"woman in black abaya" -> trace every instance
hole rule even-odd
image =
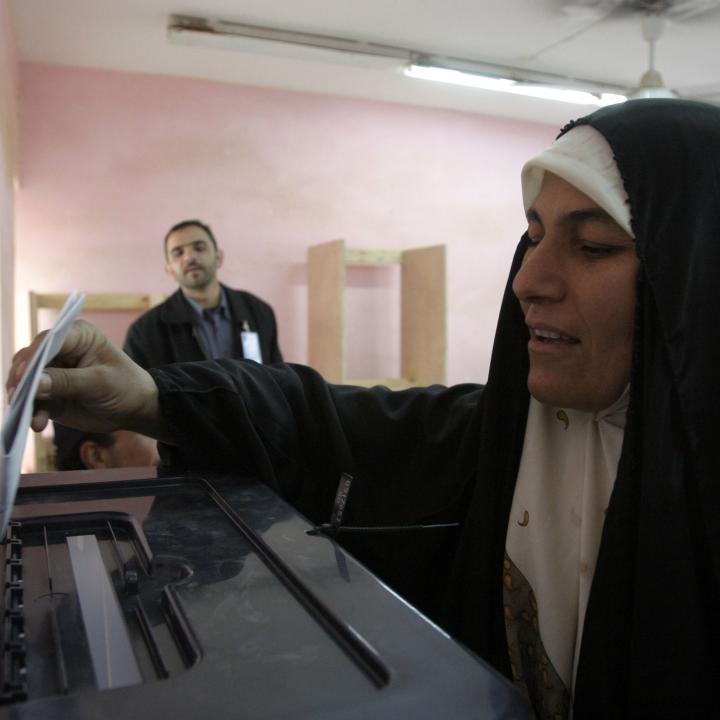
[[[518,683],[540,717],[606,718],[718,717],[720,533],[720,451],[714,437],[719,424],[720,346],[710,322],[720,304],[720,108],[675,100],[641,100],[603,109],[567,127],[555,145],[526,166],[522,182],[529,227],[516,251],[498,325],[487,386],[436,387],[399,392],[328,385],[310,368],[224,361],[173,365],[146,373],[113,348],[89,325],[77,325],[42,387],[34,427],[40,430],[48,413],[65,424],[89,426],[100,431],[124,427],[163,439],[166,460],[177,469],[247,469],[267,481],[317,523],[328,518],[340,471],[355,475],[345,519],[352,526],[459,521],[458,536],[433,542],[432,573],[418,558],[416,541],[406,548],[395,540],[353,549],[459,639]],[[8,385],[15,386],[28,350],[17,355]]]
[[[588,126],[606,138],[629,200],[629,226],[639,259],[635,336],[626,424],[616,479],[609,501],[575,669],[574,716],[578,718],[718,717],[717,683],[720,663],[717,657],[720,541],[718,530],[720,493],[716,479],[720,465],[714,434],[720,422],[717,400],[720,360],[718,342],[709,321],[718,305],[720,256],[720,109],[696,103],[642,100],[604,109],[565,128],[566,138]],[[493,512],[497,523],[511,530],[518,520],[507,511],[517,498],[515,460],[519,452],[495,425],[499,417],[520,436],[515,425],[525,403],[512,380],[526,369],[507,366],[507,359],[520,357],[526,342],[515,298],[507,293],[502,310],[491,373],[483,404],[481,468],[494,467]],[[499,559],[501,530],[494,535],[493,559],[477,564],[476,549],[492,543],[484,483],[479,481],[470,515],[478,520],[466,523],[455,577],[471,583],[474,592],[455,583],[448,614],[450,627],[463,638],[482,637],[481,654],[491,654],[497,666],[507,668],[500,596],[482,590],[497,582],[493,567]],[[519,247],[511,276],[515,276],[528,241],[526,236]]]

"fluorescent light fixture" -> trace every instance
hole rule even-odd
[[[169,41],[176,44],[191,45],[253,53],[264,53],[314,60],[340,62],[382,70],[403,65],[405,74],[411,77],[468,86],[476,88],[579,104],[600,106],[625,101],[624,95],[606,92],[618,88],[579,79],[569,80],[557,75],[457,58],[448,58],[411,49],[346,38],[250,25],[232,21],[171,14],[167,29]]]
[[[404,74],[410,77],[490,90],[503,91],[508,91],[516,85],[516,81],[511,79],[494,77],[444,68],[412,64],[405,69]]]
[[[174,44],[199,46],[222,49],[256,52],[261,43],[268,49],[275,47],[276,53],[281,46],[332,52],[352,56],[376,57],[387,59],[392,58],[409,62],[413,55],[413,51],[403,48],[352,39],[245,24],[238,22],[181,15],[171,15],[167,27],[168,41]]]
[[[518,81],[510,78],[498,77],[468,72],[442,67],[412,64],[405,69],[405,74],[410,77],[520,95],[578,104],[602,106],[626,101],[625,95],[606,93],[593,93],[582,90],[552,85]]]

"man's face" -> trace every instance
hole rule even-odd
[[[155,465],[159,464],[159,456],[157,448],[157,442],[151,438],[134,432],[123,430],[112,432],[113,442],[109,447],[92,440],[87,440],[81,443],[78,452],[83,465],[89,469],[128,467],[137,467]]]
[[[221,266],[223,258],[222,251],[216,250],[208,233],[198,226],[189,226],[169,234],[166,244],[166,272],[173,277],[181,287],[190,290],[194,289],[202,290],[215,281],[217,269]]]
[[[633,239],[595,203],[569,183],[547,172],[540,193],[528,212],[528,232],[531,243],[513,283],[513,291],[519,300],[530,332],[528,390],[538,400],[547,405],[590,411],[605,409],[618,398],[629,381],[632,356],[636,280],[639,264]]]
[[[156,440],[131,431],[120,430],[113,433],[115,441],[112,446],[104,449],[106,453],[105,467],[129,467],[153,465],[158,465],[159,459]]]

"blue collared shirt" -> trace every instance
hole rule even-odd
[[[213,359],[242,357],[236,347],[234,327],[230,313],[225,291],[221,288],[220,302],[213,308],[205,309],[195,300],[183,293],[185,298],[193,309],[196,316],[195,326],[200,335],[201,340],[208,357]]]

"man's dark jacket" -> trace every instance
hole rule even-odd
[[[155,367],[177,362],[194,361],[210,359],[203,345],[201,336],[195,325],[195,312],[185,299],[181,290],[177,291],[164,302],[146,312],[132,324],[128,330],[123,349],[132,359],[144,368]],[[282,354],[278,345],[276,321],[272,307],[252,294],[241,290],[235,290],[222,286],[226,296],[235,332],[237,353],[236,358],[242,358],[241,330],[247,329],[258,333],[263,363],[282,362]]]

